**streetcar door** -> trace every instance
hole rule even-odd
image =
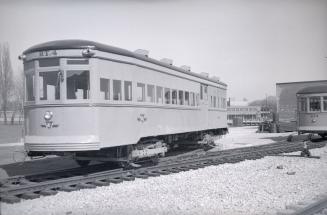
[[[207,129],[208,125],[208,85],[202,84],[200,86],[200,104],[202,115],[202,121],[201,125],[203,126],[203,129]]]

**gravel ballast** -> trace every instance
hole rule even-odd
[[[146,179],[137,179],[131,182],[124,182],[120,184],[112,184],[106,187],[100,187],[72,192],[71,193],[61,192],[54,196],[44,197],[33,200],[23,200],[19,203],[13,205],[2,203],[1,208],[2,215],[39,214],[128,214],[132,215],[143,214],[234,214],[274,214],[293,205],[306,204],[314,200],[320,195],[327,193],[327,147],[311,150],[312,154],[321,157],[320,159],[282,156],[272,156],[257,160],[251,160],[238,163],[207,167],[202,169]],[[296,152],[291,154],[300,154]]]

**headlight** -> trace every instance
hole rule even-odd
[[[48,121],[48,120],[52,120],[51,119],[53,115],[54,114],[50,111],[46,111],[45,116],[44,114],[44,119]]]

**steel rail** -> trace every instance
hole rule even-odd
[[[312,215],[316,214],[320,212],[326,208],[327,208],[327,197],[326,197],[314,203],[310,205],[309,205],[301,210],[293,214],[296,215]]]
[[[249,159],[256,159],[261,158],[267,155],[280,154],[278,153],[297,151],[302,149],[302,145],[300,143],[288,144],[281,143],[277,144],[265,145],[261,146],[228,151],[225,154],[222,150],[216,153],[210,153],[206,156],[204,155],[197,158],[191,157],[193,158],[179,160],[162,162],[155,166],[146,167],[128,170],[118,169],[100,172],[84,175],[39,182],[27,182],[24,184],[15,185],[7,187],[0,187],[0,195],[1,201],[11,203],[18,202],[20,198],[30,199],[37,198],[41,195],[48,195],[55,194],[57,190],[71,191],[86,188],[92,188],[96,186],[107,185],[110,183],[119,183],[125,180],[126,181],[134,180],[136,178],[145,178],[153,176],[158,176],[192,169],[196,169],[211,165],[216,165],[226,163],[234,163]],[[321,147],[326,144],[310,144],[309,147]]]

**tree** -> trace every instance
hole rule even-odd
[[[21,122],[21,117],[23,114],[23,108],[24,90],[24,77],[22,69],[21,71],[20,69],[17,75],[16,74],[13,83],[12,94],[12,98],[10,102],[10,106],[13,112],[11,119],[11,124],[14,124],[14,120],[17,113],[19,114],[19,125]]]
[[[11,92],[13,84],[13,78],[12,80],[13,72],[12,67],[10,59],[9,45],[6,43],[2,45],[0,43],[0,97],[1,105],[0,109],[3,111],[4,117],[4,123],[7,124],[7,113],[9,101],[12,92]]]

